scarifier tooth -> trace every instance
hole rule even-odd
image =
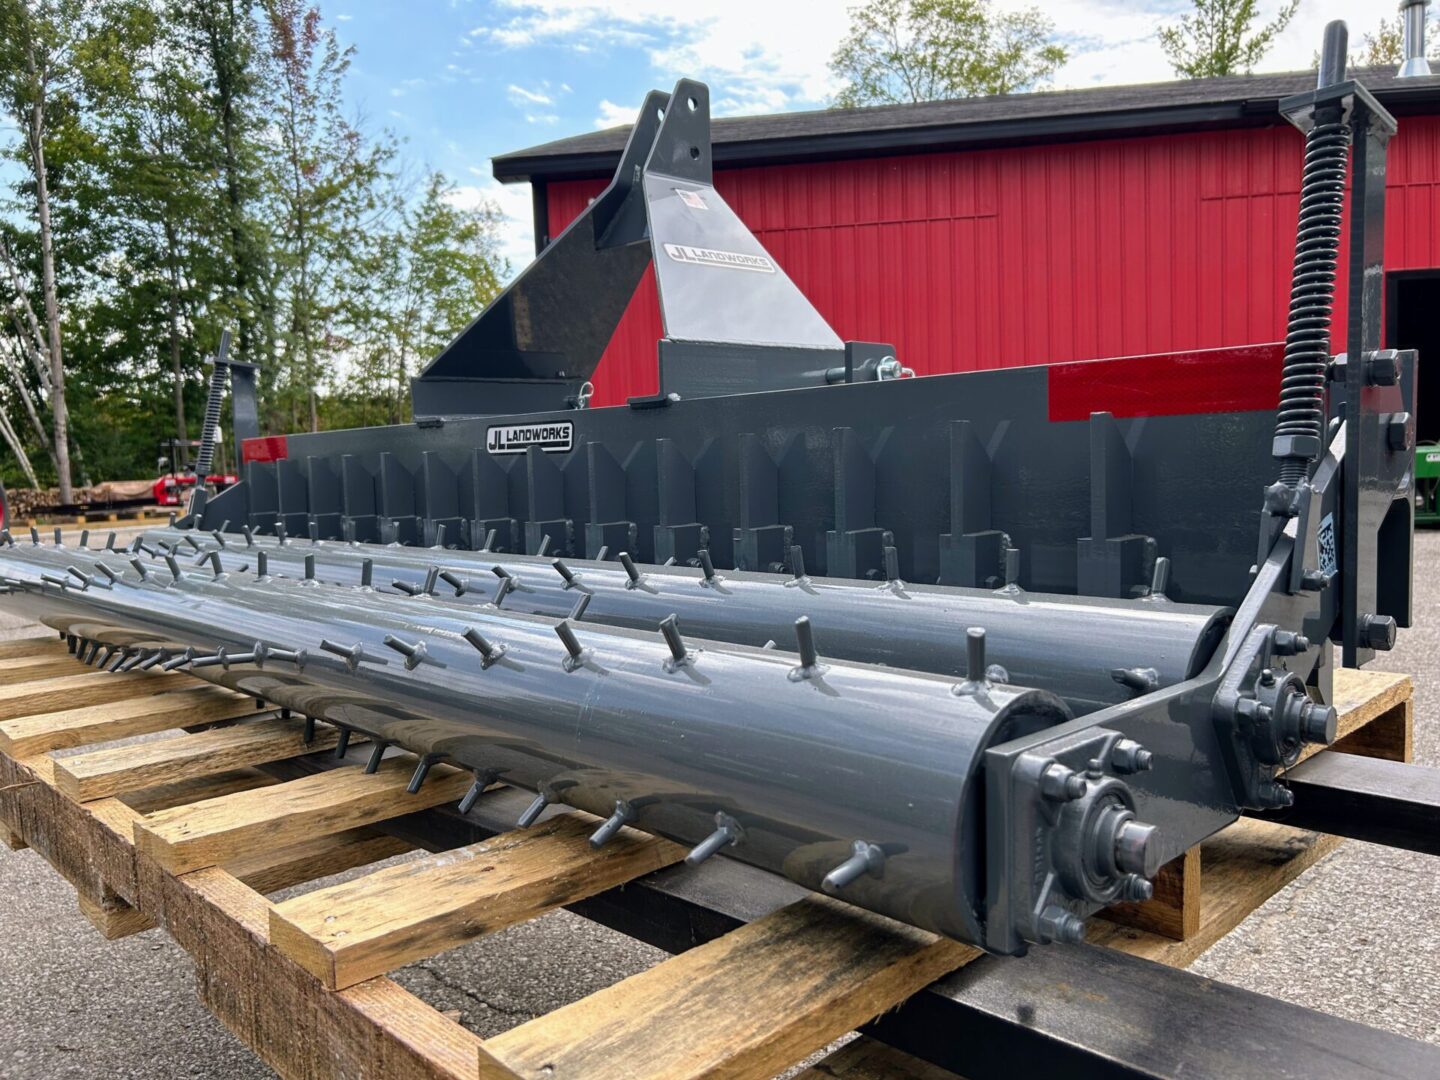
[[[563,580],[565,589],[578,588],[584,588],[579,578],[560,558],[556,558],[551,565]]]
[[[40,541],[38,528],[31,526],[30,531],[33,546],[40,546]]]
[[[361,577],[360,584],[362,588],[369,588],[373,587],[373,559],[367,558],[362,561],[361,570]]]
[[[221,530],[218,529],[210,531],[212,536],[220,548],[228,548],[228,545]]]
[[[363,657],[363,647],[358,643],[348,646],[322,639],[318,646],[321,650],[343,658],[352,671],[356,668]]]
[[[498,565],[491,568],[500,580],[492,602],[496,608],[500,607],[507,596],[517,585],[517,579]]]
[[[139,663],[139,670],[148,670],[162,663],[168,659],[168,650],[162,649],[156,651]]]
[[[862,841],[855,841],[852,847],[852,855],[829,872],[822,881],[822,888],[824,892],[831,894],[837,893],[865,875],[879,876],[883,869],[885,857],[880,846]]]
[[[390,743],[378,739],[373,743],[371,752],[364,769],[365,774],[373,774],[377,772],[385,751]]]
[[[690,866],[697,866],[724,848],[738,843],[743,837],[743,831],[736,820],[721,812],[716,812],[715,819],[717,828],[686,855],[684,862]]]
[[[256,568],[257,576],[261,578],[268,577],[268,557],[265,551],[261,550],[256,553]]]
[[[165,557],[165,561],[172,575],[173,580],[178,581],[183,577],[181,570],[174,556],[167,554]]]
[[[7,528],[0,530],[0,541],[6,546],[14,546],[14,541],[9,529]]]
[[[313,546],[319,544],[319,535],[318,522],[312,519],[308,523],[309,538]]]
[[[316,581],[316,559],[314,553],[307,553],[304,558],[304,581]]]
[[[565,646],[568,655],[562,663],[564,670],[571,673],[583,665],[588,652],[580,643],[568,621],[563,620],[555,626],[555,632]]]
[[[435,566],[431,566],[427,568],[426,575],[421,590],[424,595],[434,595],[435,589],[439,573],[439,568]]]
[[[415,770],[407,787],[407,793],[415,795],[419,792],[433,765],[444,759],[442,754],[427,753],[420,757]]]
[[[635,819],[635,812],[631,805],[624,800],[616,800],[615,809],[611,816],[602,823],[589,838],[589,843],[592,848],[600,848],[620,832],[624,826]]]
[[[701,548],[697,553],[698,560],[702,571],[704,583],[713,583],[716,579],[715,569],[712,558],[707,548]]]
[[[352,729],[346,726],[339,725],[339,733],[335,750],[335,757],[338,759],[344,759],[347,754],[352,735]]]
[[[77,636],[73,634],[64,634],[67,645],[67,649],[70,654],[75,654],[79,646],[80,642]]]
[[[984,682],[986,678],[986,631],[980,627],[970,627],[966,633],[967,657],[967,680],[974,683]]]
[[[412,670],[425,660],[427,656],[426,645],[422,642],[409,643],[393,635],[387,634],[383,640],[384,644],[405,657],[404,665],[407,670]]]
[[[68,589],[70,585],[70,581],[63,577],[56,575],[47,573],[43,573],[39,576],[41,581],[55,586],[63,590]]]
[[[112,645],[105,645],[98,656],[95,660],[94,666],[103,669],[117,650],[117,647]]]
[[[221,524],[218,530],[215,530],[220,534],[224,534],[229,532],[229,527],[231,523],[231,519],[226,519]]]
[[[444,550],[445,546],[445,542],[447,527],[445,523],[440,523],[436,525],[435,534],[435,540],[432,546],[436,549]]]
[[[591,601],[592,597],[590,593],[586,592],[578,598],[568,617],[570,621],[575,622],[581,621]]]
[[[606,561],[609,551],[608,545],[602,545],[596,555],[596,561]]]
[[[439,579],[451,586],[457,598],[464,595],[470,586],[469,580],[458,575],[455,571],[446,569],[439,572]]]
[[[287,544],[287,536],[285,527],[283,523],[277,520],[275,527],[275,534],[278,545],[283,546]]]
[[[223,568],[219,551],[210,551],[209,558],[215,578],[219,578],[223,573]]]
[[[80,534],[78,546],[83,549],[88,548],[89,533],[89,529],[82,529]]]
[[[194,551],[198,552],[203,551],[203,548],[193,535],[187,534],[182,538],[183,542],[187,543]]]
[[[788,585],[802,585],[809,582],[806,572],[802,546],[795,544],[788,548],[788,557],[792,575],[791,579],[785,583]]]
[[[310,715],[305,715],[304,720],[302,734],[302,740],[303,744],[308,746],[315,741],[316,729],[316,718]]]
[[[108,565],[99,561],[95,561],[94,566],[112,585],[119,580],[118,575]]]
[[[517,820],[517,828],[528,828],[534,824],[550,803],[550,797],[545,793],[541,791],[522,813]]]
[[[552,537],[547,533],[542,537],[535,553],[537,557],[543,557],[548,554],[551,544]]]
[[[505,645],[488,641],[479,631],[472,627],[468,627],[461,633],[465,640],[480,653],[482,670],[487,669],[502,658],[507,651]]]
[[[146,659],[146,655],[145,651],[141,650],[134,653],[118,670],[123,673],[135,670]]]
[[[487,781],[478,776],[458,805],[458,812],[463,815],[469,813],[487,786]]]
[[[117,538],[117,532],[111,530],[108,535],[104,550],[109,551],[114,551],[115,549],[114,545]]]
[[[136,571],[142,581],[148,580],[148,570],[145,564],[138,558],[132,558],[130,561],[132,566]]]
[[[627,575],[626,588],[632,589],[638,587],[642,582],[641,575],[629,552],[621,552],[617,557]]]
[[[484,539],[481,549],[482,552],[490,552],[493,548],[494,543],[497,536],[497,530],[493,528],[488,530]]]
[[[664,665],[668,671],[673,671],[691,662],[691,658],[686,648],[678,627],[678,617],[677,613],[672,613],[660,621],[659,629],[670,651],[671,656]]]
[[[130,659],[131,655],[130,650],[122,648],[107,666],[107,670],[113,673],[119,670],[126,661]]]
[[[175,670],[183,666],[194,659],[195,654],[193,648],[187,648],[183,652],[164,661],[160,666],[161,670],[166,672]]]
[[[898,549],[893,545],[886,545],[884,549],[885,572],[887,582],[893,584],[900,582],[900,574],[898,558]]]
[[[814,642],[812,625],[808,615],[797,618],[794,625],[800,664],[789,673],[790,680],[802,680],[818,678],[825,670],[820,664],[817,650]]]
[[[64,547],[62,527],[56,526],[53,531],[54,543],[56,547]]]
[[[248,525],[244,525],[242,528],[242,532],[245,537],[247,543],[247,547],[255,547],[254,534],[252,527]]]

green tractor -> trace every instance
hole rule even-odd
[[[1415,464],[1416,500],[1416,524],[1431,525],[1440,525],[1440,443],[1425,443],[1417,446]]]

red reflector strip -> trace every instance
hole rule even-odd
[[[1284,347],[1281,342],[1260,345],[1119,358],[1053,365],[1048,368],[1048,406],[1050,421],[1085,421],[1093,412],[1110,412],[1115,418],[1273,410],[1278,404]]]
[[[287,437],[282,435],[246,439],[242,441],[242,461],[246,463],[255,462],[269,462],[283,460],[288,457]]]

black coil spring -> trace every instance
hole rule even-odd
[[[1307,135],[1281,390],[1275,436],[1311,436],[1318,442],[1323,441],[1325,420],[1324,397],[1330,353],[1330,337],[1351,132],[1348,123],[1317,123]],[[1284,455],[1281,462],[1280,481],[1293,486],[1305,477],[1310,459],[1306,456]]]

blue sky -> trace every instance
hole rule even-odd
[[[504,250],[513,263],[524,263],[533,251],[528,187],[497,185],[490,177],[491,156],[629,119],[648,88],[668,88],[682,74],[708,81],[716,114],[747,114],[824,107],[834,88],[825,64],[845,30],[850,0],[685,0],[409,0],[321,0],[325,19],[356,49],[348,93],[369,124],[390,129],[406,141],[408,156],[445,172],[461,185],[460,200],[493,199],[505,215]],[[1057,87],[1156,81],[1172,77],[1155,38],[1157,29],[1191,7],[1187,0],[1043,0],[1072,56],[1055,81]],[[1261,66],[1265,71],[1307,68],[1328,19],[1347,18],[1353,41],[1395,11],[1392,0],[1302,0],[1300,12]],[[992,0],[1000,8],[1029,7],[1037,0]],[[1273,16],[1280,0],[1259,0],[1264,19]]]

